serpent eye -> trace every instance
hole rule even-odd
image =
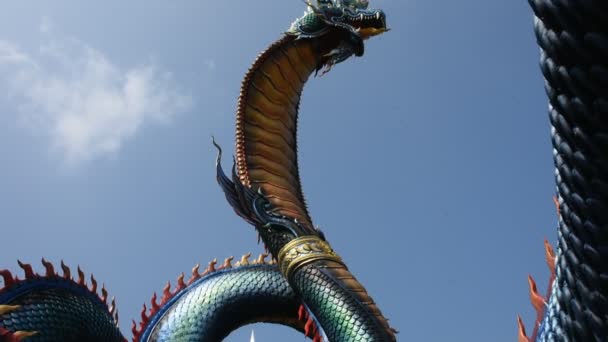
[[[342,0],[342,6],[346,8],[357,9],[367,9],[369,5],[369,1],[367,0]]]
[[[354,4],[353,4],[355,8],[362,9],[367,9],[369,5],[369,1],[367,0],[353,0]]]

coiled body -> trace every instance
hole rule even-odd
[[[244,325],[255,322],[277,323],[287,325],[303,331],[304,323],[298,319],[296,314],[300,303],[291,289],[278,270],[276,266],[265,264],[242,266],[216,271],[202,277],[173,296],[150,320],[146,329],[141,336],[141,341],[220,341],[231,332]]]

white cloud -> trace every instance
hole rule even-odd
[[[41,30],[50,41],[40,47],[38,54],[28,54],[11,42],[0,40],[0,82],[4,83],[11,99],[17,102],[20,114],[20,121],[35,132],[49,137],[53,150],[61,154],[66,162],[72,164],[114,154],[147,123],[167,123],[177,114],[191,107],[191,98],[180,91],[173,82],[171,74],[161,70],[151,62],[122,70],[99,51],[73,39],[56,40],[51,36],[52,28],[50,21],[41,23]]]
[[[0,65],[7,65],[24,63],[27,64],[31,63],[28,56],[24,54],[18,49],[14,46],[8,42],[0,40]]]

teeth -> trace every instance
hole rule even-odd
[[[380,18],[380,13],[378,13],[380,12],[376,13],[376,19],[379,20]]]

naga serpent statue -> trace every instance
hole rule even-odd
[[[243,80],[236,116],[236,158],[231,177],[226,176],[220,164],[221,150],[218,145],[217,179],[234,211],[254,226],[272,258],[266,263],[264,254],[254,261],[246,255],[233,265],[230,257],[221,266],[213,260],[202,273],[196,265],[189,277],[180,276],[174,289],[168,283],[161,296],[153,295],[149,308],[144,304],[140,324],[133,323],[133,341],[220,341],[238,327],[255,322],[270,322],[291,326],[317,341],[396,341],[396,335],[374,302],[312,222],[307,210],[299,179],[296,143],[297,116],[300,98],[305,83],[311,74],[326,73],[336,64],[364,53],[364,40],[387,31],[385,14],[380,10],[368,9],[368,0],[317,0],[316,4],[308,4],[305,15],[293,23],[285,35],[260,54]],[[536,16],[535,27],[541,51],[541,66],[550,102],[550,120],[557,179],[557,202],[559,215],[558,244],[556,252],[546,243],[547,261],[552,273],[548,295],[540,295],[533,280],[529,279],[531,300],[539,315],[529,338],[519,318],[519,341],[607,341],[608,334],[608,1],[529,0]],[[43,259],[44,274],[36,274],[31,265],[18,262],[25,274],[22,280],[7,270],[0,271],[5,284],[0,289],[0,341],[127,341],[117,326],[118,318],[113,300],[108,304],[108,292],[102,287],[98,295],[98,282],[91,276],[89,283],[80,269],[72,276],[71,270],[61,262],[62,274],[56,273],[53,265]]]

